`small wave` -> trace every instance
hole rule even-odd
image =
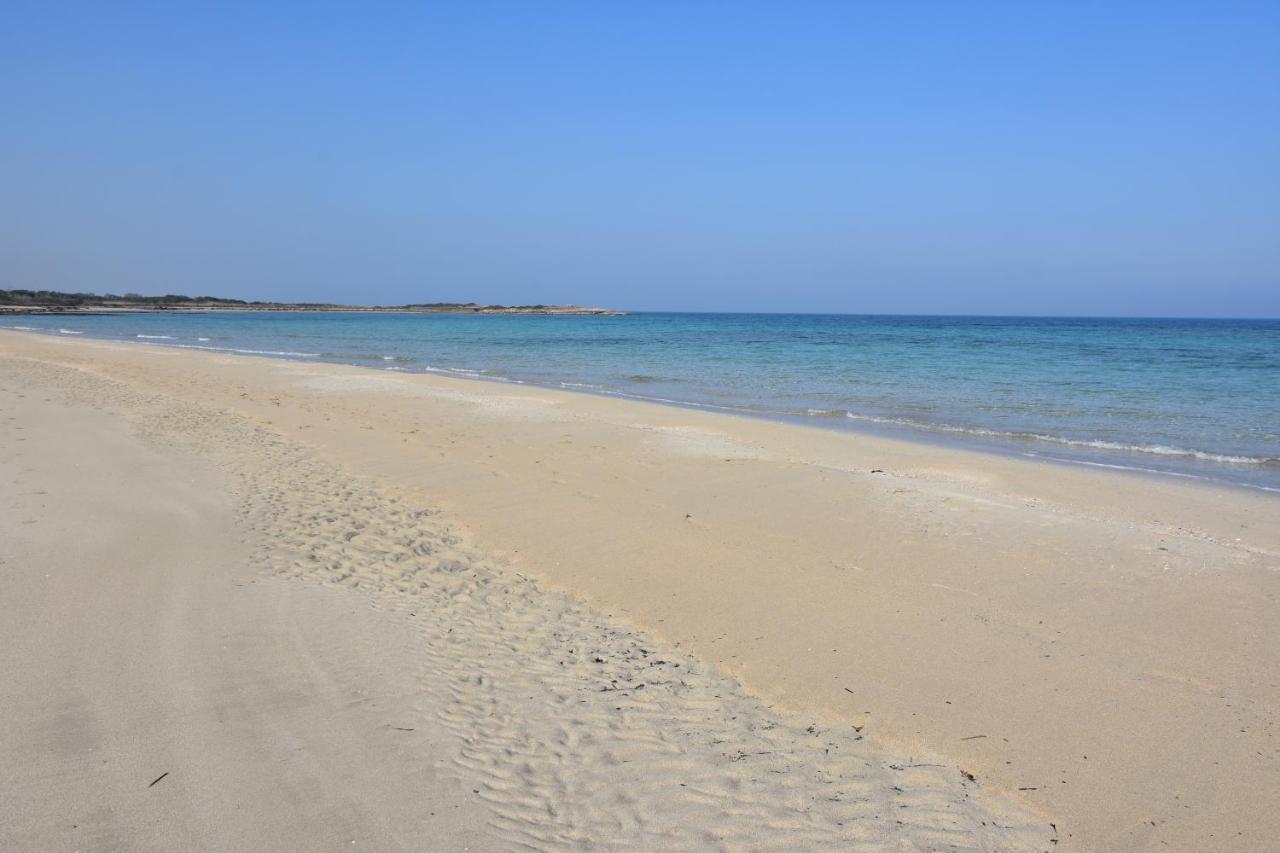
[[[33,327],[14,325],[16,326],[9,326],[8,328],[16,330],[29,331],[39,331],[39,328]]]
[[[889,418],[845,412],[845,417],[851,420],[863,421],[937,431],[1024,441],[1038,441],[1066,446],[1188,458],[1217,463],[1280,466],[1280,459],[1272,457],[1256,457],[1222,454],[1194,449],[1162,445],[1131,444],[1104,440],[1084,440],[1031,432],[1017,432],[956,426],[948,424],[931,424],[904,418]]]
[[[600,394],[632,400],[668,404],[684,408],[691,408],[730,412],[740,414],[764,415],[777,414],[769,410],[757,407],[714,403],[668,398],[651,395],[638,394],[600,386],[594,386],[593,390]],[[563,386],[567,383],[559,383]]]
[[[81,331],[72,330],[59,328],[58,331],[60,334],[73,335],[80,335],[84,333]]]
[[[286,357],[320,357],[319,353],[288,351],[271,351],[250,349],[182,344],[176,344],[175,347],[220,352],[230,352],[242,354],[279,356]]]
[[[391,355],[383,355],[363,353],[326,351],[320,354],[321,357],[347,362],[374,362],[413,363],[415,359],[407,356]]]
[[[207,337],[197,337],[197,340],[201,342],[207,342],[211,340],[211,338]]]
[[[168,340],[172,340],[174,336],[164,335],[154,335],[138,334],[134,337],[141,339]]]
[[[423,369],[430,372],[449,374],[454,374],[471,377],[482,376],[486,378],[500,379],[505,378],[491,375],[489,371],[460,368],[437,367],[430,365],[425,365]]]
[[[1036,459],[1043,459],[1065,464],[1087,466],[1108,469],[1130,471],[1229,484],[1233,486],[1274,493],[1280,493],[1280,488],[1245,482],[1241,482],[1159,468],[1152,468],[1134,465],[1125,465],[1058,457],[1028,451],[1027,456]]]

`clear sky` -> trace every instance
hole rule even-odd
[[[0,287],[213,294],[251,298],[395,303],[412,301],[575,302],[639,309],[928,313],[1280,316],[1280,2],[876,3],[730,2],[294,3],[69,3],[5,0],[0,15]]]

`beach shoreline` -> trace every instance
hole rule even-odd
[[[730,413],[917,442],[1280,493],[1280,452],[1264,415],[1274,396],[1263,384],[1254,403],[1248,403],[1258,367],[1268,371],[1274,357],[1266,323],[1111,321],[1024,321],[826,317],[644,314],[616,322],[576,316],[554,322],[517,316],[494,322],[457,315],[255,314],[158,313],[10,323],[16,329],[218,352],[275,356],[498,381]],[[1069,363],[1091,378],[1061,368]],[[994,345],[991,355],[974,355]]]
[[[742,681],[764,704],[840,726],[856,725],[895,753],[941,755],[989,788],[1058,823],[1064,850],[1209,845],[1232,836],[1240,846],[1271,836],[1276,746],[1270,726],[1278,690],[1267,669],[1280,635],[1273,610],[1280,543],[1273,522],[1276,498],[1201,484],[1174,483],[864,435],[505,383],[476,383],[440,376],[4,332],[0,347],[7,364],[43,365],[236,414],[455,521],[479,550],[651,633]]]

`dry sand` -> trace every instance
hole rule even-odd
[[[438,710],[418,692],[421,667],[414,630],[376,614],[359,594],[281,582],[253,566],[222,477],[199,460],[145,446],[116,418],[60,402],[45,390],[5,370],[0,376],[0,564],[4,587],[0,639],[0,850],[350,850],[353,840],[373,849],[418,848],[436,832],[458,849],[483,843],[486,808],[456,783],[449,759],[457,745],[440,727],[399,731]]]
[[[108,839],[216,847],[309,831],[320,847],[349,833],[381,846],[815,847],[1033,849],[1269,849],[1280,830],[1280,758],[1273,725],[1280,692],[1280,499],[562,392],[348,368],[0,332],[0,424],[63,423],[36,438],[4,426],[0,494],[10,510],[0,530],[6,582],[0,842],[71,838],[57,821],[74,812]],[[50,486],[89,478],[102,493],[92,500]],[[100,435],[132,448],[102,460]],[[95,749],[116,769],[85,775]],[[44,523],[23,524],[37,500],[47,507]],[[173,774],[148,789],[150,770]]]

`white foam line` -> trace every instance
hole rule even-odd
[[[1280,493],[1280,488],[1271,487],[1207,476],[1141,466],[1125,465],[1059,457],[1028,451],[1023,454],[1036,459],[1043,459],[1061,463],[1103,468],[1116,470],[1131,471],[1220,483],[1274,493]]]
[[[1280,461],[1273,458],[1228,455],[1164,445],[1137,445],[1101,440],[1080,440],[1038,433],[1001,431],[982,428],[971,428],[942,424],[930,424],[903,418],[889,418],[857,414],[845,412],[846,419],[885,424],[905,426],[933,431],[960,433],[982,437],[989,437],[1039,441],[1075,447],[1145,453],[1154,455],[1188,457],[1206,461],[1233,464],[1274,464]],[[810,410],[811,414],[826,414],[826,410]]]
[[[231,352],[243,354],[283,356],[292,357],[320,357],[319,353],[288,351],[271,351],[226,347],[205,346],[188,344],[175,344],[171,346],[186,348],[220,352]]]

